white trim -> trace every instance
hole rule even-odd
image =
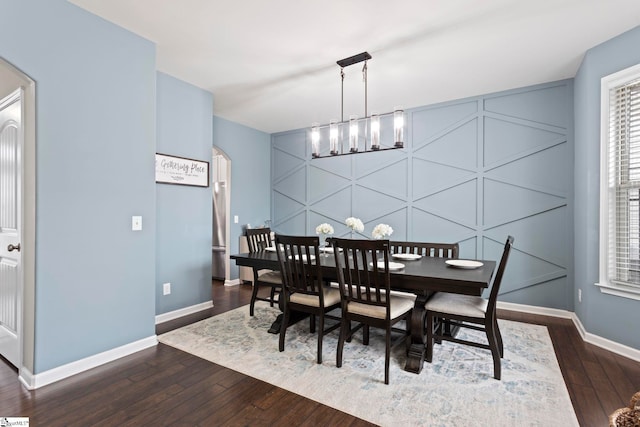
[[[0,57],[0,74],[10,75],[16,82],[16,86],[22,89],[21,139],[21,157],[22,161],[21,170],[21,224],[20,228],[21,256],[21,315],[19,331],[20,349],[18,369],[20,374],[24,369],[28,374],[34,365],[35,329],[35,263],[36,207],[36,107],[35,97],[36,87],[35,81],[19,69]]]
[[[625,357],[636,361],[640,362],[640,350],[627,346],[593,334],[587,332],[578,317],[573,313],[572,319],[580,335],[584,341]]]
[[[241,284],[241,280],[238,278],[239,279],[225,280],[224,285],[225,286],[236,286]]]
[[[600,121],[600,179],[599,210],[599,282],[594,284],[599,287],[602,293],[640,300],[639,289],[631,290],[627,287],[617,285],[609,281],[608,267],[609,247],[609,208],[609,145],[610,93],[612,89],[640,78],[640,63],[601,78],[600,109],[601,114]]]
[[[21,369],[19,379],[30,390],[36,389],[88,370],[124,357],[158,344],[157,337],[154,335],[116,348],[73,362],[52,369],[39,374],[34,375],[26,369]]]
[[[181,317],[199,312],[213,307],[213,303],[211,300],[206,302],[194,305],[176,310],[158,315],[156,315],[155,320],[155,324],[157,325],[161,323],[180,318]]]
[[[158,344],[156,335],[150,337],[67,364],[36,375],[32,374],[27,368],[20,368],[19,379],[27,389],[32,390],[66,378],[145,349]],[[497,301],[497,308],[512,311],[563,318],[571,319],[576,327],[580,336],[584,341],[633,360],[640,362],[640,350],[632,348],[587,332],[580,320],[575,313],[566,310],[556,309]],[[207,305],[206,302],[192,307]]]
[[[35,379],[33,374],[27,369],[23,367],[19,370],[19,374],[18,378],[21,383],[28,389],[31,390],[35,388],[34,383],[35,385]]]
[[[587,332],[579,319],[575,313],[566,310],[556,309],[505,302],[497,301],[497,308],[507,310],[526,313],[556,317],[561,318],[571,319],[576,327],[583,341],[595,345],[604,349],[636,361],[640,361],[640,350],[633,348],[624,345],[596,335]]]
[[[497,301],[497,308],[507,310],[540,315],[555,317],[559,318],[572,319],[575,313],[565,310],[542,307],[507,302]]]
[[[595,283],[594,285],[599,287],[601,292],[607,294],[627,298],[631,299],[640,300],[640,289],[633,287],[629,287],[612,283]]]

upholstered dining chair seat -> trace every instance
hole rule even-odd
[[[488,300],[481,297],[440,292],[432,296],[425,305],[425,309],[438,312],[444,312],[455,315],[481,318],[485,316],[488,304]]]
[[[282,282],[282,276],[280,272],[276,271],[267,271],[263,273],[258,275],[258,279],[262,282],[276,284],[281,284]]]
[[[318,296],[297,292],[292,294],[291,293],[289,300],[291,303],[300,304],[313,307],[320,307],[320,300]],[[323,289],[323,297],[325,306],[331,306],[340,303],[340,294],[339,290],[334,288],[327,287]]]
[[[347,311],[350,313],[381,319],[385,319],[386,315],[386,306],[376,306],[355,302],[349,302],[347,306]],[[391,296],[390,303],[390,318],[393,319],[405,313],[413,308],[414,302],[412,299],[401,297]]]

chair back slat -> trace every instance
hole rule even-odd
[[[487,312],[493,312],[495,309],[497,303],[497,299],[500,287],[510,252],[512,246],[515,238],[509,235],[505,243],[503,253],[497,270],[495,275],[489,297],[488,303]]]
[[[419,242],[390,241],[391,253],[395,254],[398,253],[407,253],[420,255],[428,257],[436,257],[457,259],[459,251],[459,243],[441,243]]]
[[[272,246],[271,229],[267,227],[263,228],[247,229],[246,234],[248,244],[249,252],[261,252],[265,250],[265,248]]]
[[[320,267],[319,248],[319,238],[316,236],[290,236],[278,234],[275,237],[276,250],[280,266],[280,270],[283,278],[283,285],[288,289],[287,296],[292,293],[299,293],[316,296],[320,298],[322,304],[322,288],[323,284],[322,271]]]
[[[389,270],[389,240],[360,240],[333,238],[329,239],[334,249],[334,254],[340,290],[347,303],[354,302],[386,307],[388,318],[389,312],[390,275]]]

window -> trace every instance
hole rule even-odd
[[[602,292],[640,300],[640,65],[603,77],[601,87],[602,113],[600,219],[600,277],[598,285]]]

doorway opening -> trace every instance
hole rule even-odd
[[[229,254],[230,214],[230,197],[231,163],[229,158],[223,151],[218,148],[214,147],[212,155],[212,177],[213,183],[212,187],[213,211],[212,261],[212,279],[221,280],[226,284],[229,280],[230,261]]]
[[[3,209],[0,220],[0,287],[15,289],[13,293],[4,292],[2,304],[3,310],[1,315],[3,328],[2,343],[9,343],[13,348],[2,348],[3,357],[17,367],[20,380],[30,389],[34,388],[33,382],[35,335],[35,217],[36,185],[35,96],[35,83],[30,77],[8,62],[0,58],[0,100],[2,116],[0,120],[0,155],[3,163],[0,193]],[[11,295],[11,301],[6,300]]]

